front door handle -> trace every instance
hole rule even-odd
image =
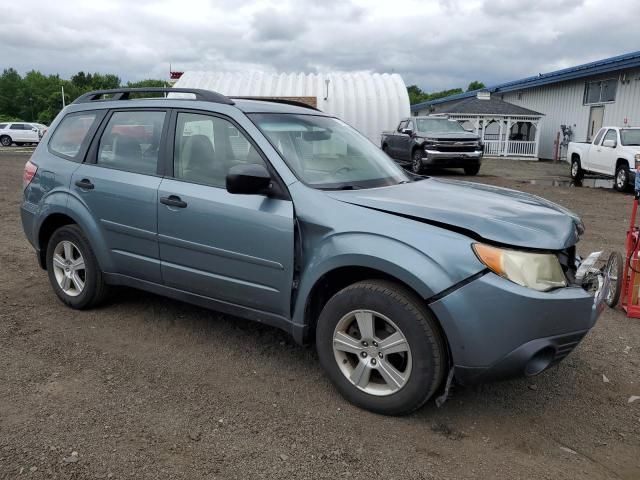
[[[75,185],[82,189],[89,190],[94,189],[95,187],[93,183],[88,179],[85,178],[81,180],[76,180]]]
[[[167,206],[171,206],[179,208],[186,208],[187,206],[187,202],[182,201],[180,197],[176,195],[171,195],[167,197],[161,197],[160,200],[161,203],[167,205]]]

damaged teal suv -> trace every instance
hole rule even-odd
[[[578,217],[563,208],[532,195],[483,185],[415,176],[400,169],[389,157],[344,122],[305,105],[273,100],[232,99],[211,91],[176,89],[125,89],[87,93],[61,112],[24,168],[23,228],[57,296],[71,308],[88,309],[104,299],[110,285],[133,287],[282,328],[299,343],[314,342],[323,368],[338,390],[352,403],[383,414],[403,414],[417,409],[432,397],[445,398],[450,382],[473,383],[514,376],[538,374],[565,357],[594,325],[610,283],[607,275],[590,267],[595,257],[582,265],[575,248],[584,227]]]

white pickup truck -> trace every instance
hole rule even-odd
[[[636,162],[640,163],[640,127],[629,128],[611,127],[603,127],[598,132],[591,143],[581,142],[569,142],[567,156],[571,164],[571,177],[575,180],[581,180],[585,173],[594,173],[607,175],[614,178],[614,188],[619,191],[626,191],[635,178]]]

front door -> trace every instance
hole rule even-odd
[[[590,155],[592,162],[591,167],[594,171],[611,175],[614,175],[617,156],[617,151],[615,147],[618,141],[617,137],[617,133],[615,129],[608,129],[599,144],[591,146]],[[613,147],[603,145],[607,140],[615,142]]]
[[[398,137],[398,157],[411,162],[412,157],[411,148],[412,136],[404,133]],[[415,126],[411,120],[407,122],[405,129],[406,128],[412,130],[412,132],[415,132]]]
[[[587,134],[586,142],[591,142],[593,138],[602,127],[603,126],[604,106],[592,106],[590,110],[590,115]]]
[[[163,178],[159,191],[158,229],[163,282],[168,286],[229,303],[286,316],[290,315],[290,298],[293,278],[294,234],[293,204],[290,200],[271,198],[261,195],[230,194],[225,187],[226,175],[229,168],[240,163],[266,163],[256,147],[239,128],[227,118],[203,113],[178,112],[175,121],[175,133],[173,171],[173,178]]]
[[[157,231],[157,194],[161,179],[157,172],[161,135],[166,115],[166,111],[116,111],[111,116],[99,138],[89,151],[88,160],[92,163],[84,163],[73,173],[71,185],[98,223],[115,268],[113,272],[161,284]]]

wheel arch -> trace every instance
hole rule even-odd
[[[46,270],[46,255],[48,242],[55,231],[65,225],[76,224],[76,222],[67,214],[59,212],[55,212],[48,215],[41,224],[38,230],[37,236],[38,256],[40,267]]]
[[[110,251],[105,241],[103,233],[96,220],[82,201],[73,195],[67,195],[67,203],[66,207],[50,204],[50,210],[47,215],[37,227],[35,239],[37,239],[39,252],[39,262],[41,262],[41,266],[46,264],[47,243],[54,231],[63,226],[69,224],[77,224],[86,237],[94,252],[95,256],[102,271],[108,272],[113,271],[113,263],[110,255]]]
[[[627,164],[626,165],[629,170],[631,167],[628,159],[620,157],[616,160],[615,170],[617,171],[619,167],[623,164]]]

